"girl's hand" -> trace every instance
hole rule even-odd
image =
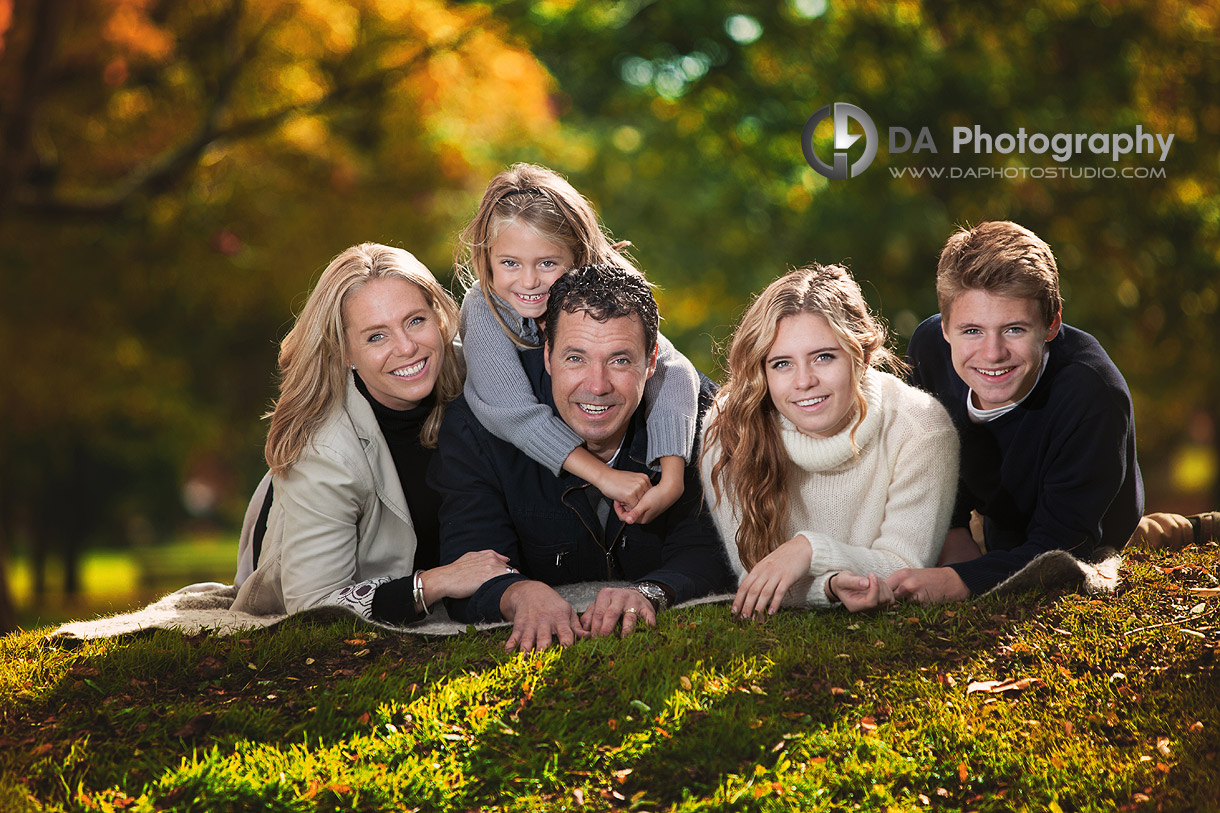
[[[842,571],[833,575],[827,583],[830,589],[839,599],[845,608],[852,612],[870,611],[890,606],[895,602],[894,592],[877,574],[869,574],[866,578],[849,571]]]
[[[588,480],[594,485],[617,506],[621,503],[625,512],[633,509],[653,486],[648,475],[638,472],[619,471],[603,464],[603,471],[598,473],[595,478]],[[624,515],[620,512],[620,519]]]
[[[615,510],[621,520],[628,524],[643,524],[653,521],[671,507],[684,492],[685,461],[680,456],[666,456],[661,459],[661,480],[646,493],[636,504],[634,508],[629,510],[615,502]]]
[[[468,598],[486,581],[509,572],[517,572],[509,564],[508,557],[491,550],[469,551],[453,563],[424,571],[422,575],[425,602],[429,607],[441,598]]]
[[[752,618],[756,613],[772,615],[778,611],[789,588],[801,578],[807,577],[812,557],[810,543],[804,535],[797,535],[781,545],[765,557],[743,578],[733,601],[732,614],[744,618]]]

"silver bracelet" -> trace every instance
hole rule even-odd
[[[422,611],[424,616],[430,615],[430,611],[426,603],[424,596],[424,587],[422,579],[422,575],[424,571],[422,569],[415,571],[413,579],[413,596],[417,612]]]

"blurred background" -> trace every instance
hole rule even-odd
[[[371,240],[406,247],[448,282],[456,239],[491,175],[515,161],[541,162],[567,175],[598,207],[605,223],[660,287],[665,333],[713,378],[720,372],[718,349],[753,293],[788,268],[811,261],[848,263],[895,330],[900,350],[918,321],[936,311],[933,283],[938,250],[956,225],[1009,218],[1033,229],[1055,249],[1064,283],[1065,321],[1096,334],[1122,369],[1134,393],[1149,511],[1220,509],[1217,470],[1220,369],[1216,354],[1220,281],[1220,11],[1213,2],[1052,0],[1030,3],[644,0],[477,3],[410,0],[0,0],[0,593],[0,630],[123,609],[194,580],[232,580],[237,533],[249,494],[263,472],[264,413],[274,395],[276,346],[328,259],[351,244]],[[954,155],[950,130],[978,125],[986,133],[1174,133],[1168,158],[1084,154],[1071,160],[1072,169],[1164,168],[1164,177],[960,177],[901,174],[901,167],[1008,168],[1060,166],[1047,155]],[[815,110],[834,101],[859,105],[876,121],[881,148],[870,169],[850,180],[828,181],[809,167],[802,154],[802,128]],[[929,130],[939,150],[890,155],[885,134],[890,126]],[[814,147],[827,162],[833,149],[829,119],[815,132]]]

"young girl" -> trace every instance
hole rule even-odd
[[[616,471],[585,449],[579,436],[546,406],[536,400],[517,353],[543,344],[539,321],[545,312],[549,287],[567,269],[593,264],[612,264],[635,272],[634,266],[607,239],[588,200],[555,172],[535,165],[518,164],[492,178],[473,221],[462,231],[458,265],[469,287],[461,307],[461,332],[467,368],[464,393],[476,417],[495,435],[511,443],[558,475],[562,468],[592,484],[614,502],[622,521],[648,523],[674,503],[683,491],[683,465],[690,456],[695,436],[699,379],[692,365],[664,336],[659,336],[657,367],[645,390],[650,462],[660,461],[661,480],[655,487],[645,474]]]
[[[935,562],[947,530],[957,488],[959,446],[956,431],[945,409],[932,397],[877,368],[903,366],[886,347],[886,329],[871,315],[858,285],[842,266],[814,266],[790,272],[770,285],[749,308],[731,340],[728,379],[709,414],[701,470],[712,513],[734,569],[743,576],[732,606],[734,614],[775,613],[782,604],[825,606],[840,602],[853,611],[882,606],[894,600],[883,580],[898,569],[930,566]]]

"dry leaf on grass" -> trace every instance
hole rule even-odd
[[[1026,677],[1026,678],[1002,680],[973,681],[968,685],[967,694],[982,692],[997,694],[1002,694],[1010,692],[1022,692],[1031,688],[1038,688],[1044,685],[1040,679]]]

